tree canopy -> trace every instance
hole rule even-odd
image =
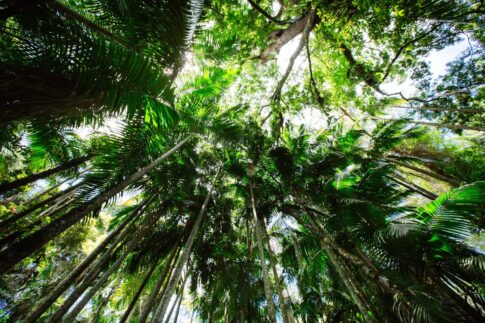
[[[308,1],[286,0],[0,0],[0,322],[483,322],[485,318],[485,33],[485,3],[477,0],[322,0]]]

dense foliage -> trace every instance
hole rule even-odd
[[[485,321],[485,136],[485,3],[477,0],[318,0],[312,1],[270,0],[0,0],[0,321],[5,322],[265,322],[479,322]],[[446,69],[437,74],[432,65],[447,61]],[[442,57],[451,49],[460,52],[452,58]]]

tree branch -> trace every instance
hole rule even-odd
[[[290,73],[293,68],[295,61],[303,47],[304,47],[307,41],[309,34],[313,28],[314,24],[313,24],[315,16],[315,12],[316,11],[312,10],[309,15],[301,38],[298,45],[296,49],[290,58],[289,63],[285,72],[280,80],[272,97],[272,100],[279,101],[281,96],[281,92],[284,85]]]

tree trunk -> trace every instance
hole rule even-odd
[[[70,180],[73,177],[69,177],[65,179],[54,185],[39,193],[23,203],[23,205],[29,205],[34,201],[48,193],[59,187]],[[80,172],[79,176],[81,174]]]
[[[345,269],[343,264],[338,260],[338,256],[334,253],[332,249],[327,246],[321,246],[326,250],[330,260],[334,266],[340,279],[344,284],[347,290],[352,298],[355,305],[356,305],[363,316],[366,322],[372,322],[372,320],[369,316],[368,312],[370,311],[368,304],[366,304],[365,300],[362,295],[357,292],[356,287],[349,279],[349,272]]]
[[[122,280],[118,278],[118,280],[112,287],[109,292],[107,296],[103,298],[101,302],[91,320],[91,323],[98,323],[100,318],[102,315],[104,309],[113,295],[119,287],[121,284]]]
[[[286,299],[284,297],[282,292],[281,281],[278,275],[276,265],[276,260],[270,244],[269,236],[267,232],[267,228],[264,219],[260,219],[260,224],[262,224],[261,230],[264,232],[265,239],[267,244],[269,258],[275,282],[275,288],[278,295],[279,301],[280,309],[282,313],[283,321],[285,323],[291,323],[288,309],[291,305],[286,303]]]
[[[414,166],[407,163],[402,162],[392,158],[386,157],[384,155],[383,159],[387,161],[395,164],[415,171],[431,177],[445,182],[448,183],[453,186],[459,186],[461,182],[457,180],[449,177],[445,176],[423,169]]]
[[[46,178],[54,174],[71,169],[72,168],[80,165],[89,160],[93,156],[89,155],[72,159],[64,163],[47,170],[32,174],[26,177],[9,182],[0,184],[0,195],[11,190],[16,189],[36,181],[42,179]]]
[[[218,178],[221,168],[219,167],[213,183],[209,188],[201,209],[195,222],[188,238],[181,257],[175,266],[173,274],[168,282],[166,291],[161,300],[160,304],[157,309],[154,316],[154,322],[162,323],[168,306],[176,285],[181,275],[182,269],[186,264],[189,258],[194,241],[197,234],[201,225],[203,217],[206,213],[207,207],[212,194],[213,187]]]
[[[91,299],[101,288],[104,285],[111,275],[119,269],[124,261],[137,245],[148,227],[147,226],[141,230],[135,238],[130,241],[125,251],[115,262],[96,282],[93,287],[92,287],[83,295],[82,299],[77,302],[75,306],[66,316],[61,322],[64,323],[69,323],[74,322],[78,314]],[[59,321],[52,319],[51,321],[55,322]],[[61,319],[61,317],[58,318]]]
[[[303,258],[301,250],[301,247],[296,237],[297,236],[292,235],[290,236],[294,246],[295,250],[295,254],[297,261],[300,273],[303,273],[304,267],[303,262]]]
[[[138,300],[150,278],[152,274],[156,268],[157,262],[155,261],[144,279],[140,285],[138,289],[130,303],[119,322],[123,323],[127,322]]]
[[[158,294],[169,273],[169,272],[172,267],[172,262],[176,263],[180,254],[180,250],[178,247],[179,243],[177,243],[173,249],[165,264],[161,274],[150,294],[148,299],[146,301],[142,306],[142,310],[138,319],[138,323],[145,323],[152,308],[155,303]]]
[[[189,275],[189,271],[188,269],[185,277],[181,283],[181,289],[179,294],[176,298],[172,307],[166,319],[165,323],[169,323],[171,317],[175,309],[176,308],[177,308],[176,313],[176,315],[173,322],[176,323],[177,323],[177,319],[179,310],[181,305],[182,300],[186,281]]]
[[[49,204],[69,194],[83,184],[82,182],[69,187],[65,190],[54,195],[28,208],[18,213],[14,214],[8,218],[0,222],[0,230],[6,230],[9,225],[14,223],[35,211],[40,208]]]
[[[428,107],[424,107],[402,106],[391,106],[390,108],[406,109],[417,110],[429,111],[440,112],[448,112],[470,114],[480,114],[485,113],[485,109],[462,108],[450,108]]]
[[[122,232],[123,229],[138,216],[141,212],[153,199],[153,196],[145,202],[140,204],[125,221],[114,230],[79,264],[70,272],[70,274],[60,281],[55,287],[28,315],[22,322],[24,323],[33,322],[37,320],[56,300],[61,295],[65,292],[68,288],[91,264],[111,242],[115,237],[116,239],[95,266],[89,270],[85,277],[85,282],[89,280],[90,273],[92,273],[94,268],[102,266],[109,258],[114,249],[126,236],[129,232],[129,230]],[[71,295],[75,294],[79,288],[79,296],[83,291],[81,283]],[[69,298],[64,302],[66,303]],[[75,301],[75,297],[72,299]]]
[[[63,216],[57,219],[35,232],[31,235],[21,240],[6,250],[0,253],[0,274],[4,273],[34,252],[40,249],[45,244],[73,225],[80,221],[84,216],[101,207],[104,203],[117,194],[122,191],[128,186],[134,183],[156,167],[164,160],[169,157],[187,142],[192,137],[189,135],[166,153],[161,156],[126,179],[121,181],[117,184],[86,203],[72,210]]]
[[[263,278],[264,288],[268,309],[268,314],[270,318],[271,322],[276,322],[276,315],[275,306],[273,300],[273,296],[271,288],[271,284],[268,269],[265,260],[264,250],[263,235],[259,218],[257,214],[253,186],[253,182],[251,177],[250,180],[249,186],[250,190],[250,194],[252,209],[253,216],[255,224],[255,232],[259,254],[260,259],[263,273]]]
[[[268,60],[272,55],[278,53],[282,47],[298,35],[302,33],[307,23],[310,18],[311,14],[309,12],[303,16],[299,19],[292,23],[288,28],[281,30],[277,30],[272,34],[275,40],[272,44],[271,44],[260,53],[259,57],[263,62]],[[315,26],[316,20],[312,24],[311,29]]]
[[[184,283],[182,287],[181,296],[179,301],[177,307],[175,315],[173,322],[176,323],[178,323],[178,318],[182,301],[183,300],[184,292],[185,280]]]
[[[406,188],[415,193],[419,194],[424,197],[430,200],[434,200],[439,196],[425,189],[416,185],[416,184],[405,181],[404,178],[395,176],[399,179],[396,179],[390,176],[385,176],[387,177],[392,181]]]
[[[410,120],[409,123],[428,126],[440,128],[459,130],[472,130],[476,131],[485,132],[485,128],[476,126],[459,125],[449,124],[444,124],[436,122],[430,122],[420,121]],[[375,117],[371,118],[376,119],[382,121],[394,121],[399,120],[401,119],[386,118],[386,119]]]

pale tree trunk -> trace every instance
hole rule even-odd
[[[420,121],[410,120],[409,123],[434,127],[441,128],[457,130],[472,130],[476,131],[485,132],[485,128],[476,126],[459,125],[451,124],[444,124],[436,122],[430,122]],[[375,117],[371,117],[380,121],[390,121],[388,122],[399,120],[401,119],[392,119],[390,118],[386,119]]]
[[[34,205],[18,213],[14,214],[8,218],[0,222],[0,230],[5,230],[12,224],[16,222],[40,208],[45,206],[62,198],[71,194],[79,187],[84,183],[81,182],[70,187],[61,192],[57,193],[50,197],[45,199],[46,200],[41,201]]]
[[[188,260],[191,253],[195,238],[198,232],[202,222],[203,217],[206,213],[208,204],[212,194],[213,186],[217,180],[220,172],[221,168],[219,167],[213,183],[208,189],[208,191],[201,209],[195,222],[188,238],[182,254],[180,259],[175,266],[173,274],[168,282],[166,291],[161,300],[160,304],[155,313],[154,318],[154,322],[162,323],[169,303],[174,291],[176,284],[180,278],[182,271]]]
[[[255,224],[255,228],[254,232],[256,236],[258,250],[262,268],[263,274],[263,278],[264,288],[268,309],[268,313],[269,317],[272,322],[276,322],[276,315],[275,306],[273,301],[273,297],[271,284],[268,269],[265,260],[263,237],[263,235],[259,218],[257,214],[253,186],[253,182],[251,177],[249,185],[251,202],[252,207],[252,211]]]
[[[408,182],[402,177],[398,176],[397,177],[395,173],[396,178],[394,178],[390,176],[385,176],[388,178],[392,181],[408,189],[413,192],[422,196],[430,200],[434,200],[439,196],[435,194],[413,183]]]
[[[99,319],[102,315],[104,309],[110,300],[113,295],[122,283],[122,279],[119,278],[117,282],[113,284],[107,296],[103,297],[101,302],[91,320],[91,323],[98,323]]]
[[[343,282],[351,297],[355,305],[356,305],[363,316],[366,322],[372,322],[372,320],[369,316],[368,312],[370,312],[370,308],[361,294],[357,291],[356,287],[350,280],[349,273],[344,266],[338,259],[338,256],[334,253],[332,249],[328,247],[321,246],[326,250],[330,260],[333,264],[341,281]]]
[[[317,224],[313,218],[312,214],[309,213],[309,218],[312,224],[314,230],[318,235],[322,243],[336,252],[337,254],[351,263],[356,267],[361,269],[361,272],[369,278],[369,282],[374,282],[381,290],[389,295],[393,295],[394,297],[402,302],[404,310],[408,312],[408,316],[412,314],[412,305],[405,299],[403,291],[398,286],[394,284],[373,265],[369,265],[370,261],[369,259],[362,259],[350,253],[335,242],[332,238],[325,234],[324,230]]]
[[[293,235],[290,236],[293,243],[293,245],[295,249],[295,254],[297,261],[299,269],[299,272],[303,273],[304,267],[303,262],[303,258],[300,244],[299,243],[297,238]]]
[[[267,243],[268,252],[270,263],[272,270],[274,278],[275,284],[275,288],[277,292],[279,300],[280,309],[282,313],[283,322],[288,323],[294,323],[290,320],[289,309],[292,305],[287,303],[287,299],[283,295],[281,284],[281,281],[277,272],[275,255],[274,254],[271,247],[270,240],[269,236],[267,232],[267,228],[264,219],[260,219],[260,224],[262,224],[261,230],[264,232],[265,239]]]
[[[410,164],[399,161],[393,158],[385,157],[383,157],[383,159],[394,164],[407,168],[420,173],[428,176],[445,182],[448,183],[453,186],[458,186],[460,185],[460,181],[437,173],[420,168]]]
[[[56,166],[50,169],[37,173],[32,174],[26,177],[10,182],[0,184],[0,195],[10,190],[16,189],[26,185],[34,182],[40,179],[46,178],[54,174],[71,169],[72,168],[80,165],[89,160],[92,157],[89,155],[73,159],[62,164]]]
[[[161,273],[159,278],[156,283],[149,296],[142,306],[142,310],[138,319],[138,323],[145,323],[152,308],[155,303],[158,294],[163,284],[170,275],[170,269],[173,268],[172,263],[176,263],[180,254],[179,243],[173,248],[173,249],[164,266]]]
[[[117,184],[86,203],[70,211],[63,216],[57,219],[25,238],[16,243],[9,248],[0,253],[0,274],[4,273],[21,261],[43,247],[47,243],[73,225],[79,222],[85,216],[91,212],[99,208],[111,198],[122,191],[127,187],[140,179],[146,174],[158,166],[161,162],[169,157],[187,142],[191,138],[191,134],[184,139],[164,154],[126,179],[121,181]]]
[[[101,288],[106,282],[113,273],[114,273],[120,268],[124,261],[128,256],[135,248],[146,233],[150,229],[149,220],[148,222],[149,217],[146,217],[143,222],[144,222],[139,230],[135,234],[134,238],[130,240],[124,252],[109,268],[83,296],[82,299],[77,302],[74,307],[66,316],[62,321],[62,323],[69,323],[73,322],[79,313],[90,300]],[[59,321],[54,319],[51,321]]]
[[[128,320],[138,300],[150,278],[152,274],[156,268],[157,264],[157,262],[155,261],[149,271],[140,285],[137,291],[133,297],[129,305],[125,311],[124,314],[120,320],[120,323],[128,322]]]
[[[185,277],[181,283],[180,292],[177,296],[172,307],[172,308],[168,314],[165,323],[169,323],[171,317],[175,309],[177,308],[175,318],[173,322],[177,323],[178,312],[180,308],[183,296],[185,286],[187,279],[189,275],[189,271],[188,269]]]
[[[173,323],[178,323],[178,319],[182,302],[183,301],[184,291],[185,281],[184,284],[182,287],[181,296],[179,301],[177,307]]]
[[[33,322],[37,320],[55,301],[91,264],[106,247],[110,244],[112,240],[116,238],[110,249],[106,252],[104,257],[108,259],[112,249],[117,245],[125,238],[129,231],[120,232],[135,218],[140,214],[144,207],[149,205],[153,199],[153,196],[145,202],[140,203],[140,204],[125,221],[109,234],[87,257],[70,272],[68,276],[61,280],[49,294],[43,298],[39,304],[32,310],[22,322],[24,323]]]

